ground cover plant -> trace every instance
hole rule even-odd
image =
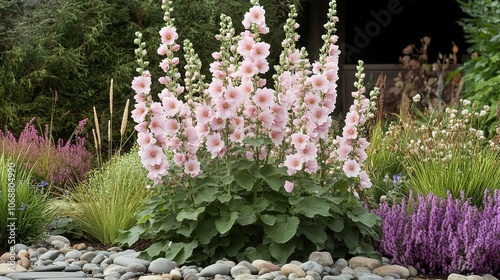
[[[146,43],[141,33],[137,33],[138,76],[132,82],[136,103],[132,116],[137,125],[141,161],[148,170],[148,177],[155,182],[158,193],[139,216],[138,224],[120,241],[129,245],[142,236],[152,236],[155,242],[143,255],[149,258],[164,256],[182,263],[186,262],[203,263],[225,257],[241,259],[271,258],[282,263],[293,257],[303,257],[315,250],[327,250],[338,256],[361,254],[380,257],[373,249],[372,242],[377,236],[376,225],[381,221],[366,209],[356,196],[372,184],[363,168],[369,143],[366,139],[368,119],[372,118],[377,91],[368,94],[363,86],[364,78],[362,62],[358,67],[356,91],[352,93],[355,100],[345,121],[346,125],[338,135],[333,134],[331,112],[335,109],[339,50],[334,28],[337,21],[335,1],[331,1],[319,61],[309,62],[305,49],[297,49],[296,12],[293,5],[286,24],[279,64],[274,66],[276,72],[272,80],[266,81],[263,76],[271,67],[267,60],[270,47],[262,38],[268,31],[264,8],[255,0],[251,0],[252,7],[243,17],[244,32],[236,33],[231,17],[221,15],[220,32],[216,36],[221,48],[212,54],[214,62],[210,64],[211,80],[205,83],[200,61],[188,39],[182,42],[185,61],[184,72],[179,67],[180,46],[170,1],[163,1],[166,25],[160,31],[161,43],[156,52],[165,58],[159,66],[166,72],[156,79],[165,87],[157,96],[152,94],[152,73],[147,70]]]
[[[21,134],[17,138],[9,131],[0,131],[0,148],[2,148],[2,153],[7,157],[13,157],[18,160],[17,165],[21,168],[25,168],[35,180],[39,181],[43,180],[47,182],[46,190],[50,192],[61,193],[72,184],[82,180],[87,172],[92,168],[92,164],[93,154],[85,147],[85,138],[79,135],[84,127],[87,120],[85,119],[80,122],[71,138],[66,141],[62,139],[54,140],[51,133],[51,126],[46,125],[42,135],[37,129],[35,125],[35,117],[30,122],[26,123],[25,127]]]
[[[394,204],[387,202],[381,203],[375,211],[384,221],[381,228],[381,239],[379,245],[381,253],[392,258],[392,262],[404,265],[413,265],[424,274],[447,274],[454,273],[482,275],[488,273],[496,276],[500,271],[500,216],[500,191],[496,190],[492,192],[485,191],[481,208],[472,205],[470,200],[464,197],[454,198],[449,194],[445,199],[432,194],[425,195],[412,193],[399,204]]]

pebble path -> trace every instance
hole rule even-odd
[[[329,252],[313,252],[305,262],[293,261],[282,265],[278,265],[266,260],[242,261],[238,263],[228,260],[221,260],[204,268],[195,266],[179,266],[173,261],[164,258],[148,261],[137,258],[139,252],[132,250],[123,250],[118,247],[111,247],[106,250],[96,250],[81,243],[70,246],[70,241],[62,236],[51,236],[46,241],[48,246],[35,248],[20,244],[13,246],[14,251],[4,253],[0,258],[0,280],[25,279],[62,280],[100,279],[109,280],[129,280],[133,279],[144,280],[394,280],[398,279],[423,280],[416,269],[411,266],[406,267],[389,263],[389,259],[383,257],[382,264],[379,260],[358,256],[354,257],[348,260],[342,258],[334,260]],[[492,275],[466,275],[452,274],[442,279],[453,280],[500,280]]]

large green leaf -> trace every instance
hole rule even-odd
[[[256,248],[254,247],[248,247],[245,249],[244,256],[250,260],[251,261],[253,261],[257,259],[261,259],[265,260],[270,259],[271,256],[269,252],[269,245],[265,244],[258,244]]]
[[[330,224],[329,222],[327,225],[332,231],[337,232],[341,232],[344,228],[344,221],[341,219],[335,219],[337,220],[333,220]]]
[[[299,233],[300,233],[306,236],[308,239],[319,247],[320,248],[316,248],[321,250],[328,237],[324,229],[319,225],[315,223],[311,222],[304,221],[300,223]]]
[[[198,226],[195,231],[195,234],[201,244],[204,245],[209,244],[210,240],[217,235],[217,231],[215,228],[215,219],[212,217],[201,220],[198,224]]]
[[[284,222],[279,222],[281,221],[276,222],[273,226],[265,225],[264,230],[267,236],[275,242],[280,243],[285,243],[291,239],[297,232],[298,226],[300,222],[299,217],[292,217],[288,216]]]
[[[221,181],[224,185],[228,185],[232,183],[235,179],[233,175],[227,174],[229,175],[225,175],[221,177],[220,178]]]
[[[307,217],[312,218],[317,215],[326,217],[330,216],[329,209],[330,211],[330,207],[329,202],[323,199],[316,197],[304,197],[299,203],[295,205],[294,210],[297,214],[302,214]]]
[[[215,226],[218,232],[223,235],[229,231],[238,217],[238,212],[231,212],[230,214],[226,213],[226,214],[215,221]]]
[[[195,201],[194,201],[196,205],[200,205],[198,204],[205,202],[209,203],[215,201],[218,197],[220,193],[215,187],[207,187],[196,193]]]
[[[205,209],[205,207],[198,207],[200,208],[192,209],[182,209],[177,215],[176,220],[178,221],[182,221],[186,219],[189,220],[197,220],[198,217],[200,213],[202,213]]]
[[[269,226],[273,226],[274,225],[276,221],[276,217],[272,215],[266,214],[262,214],[264,215],[260,215],[260,218],[263,223]]]
[[[278,191],[283,188],[284,184],[286,180],[286,173],[283,174],[284,169],[281,169],[271,165],[266,165],[261,168],[260,173],[265,182],[267,183],[270,188],[276,191]]]
[[[359,240],[359,231],[353,229],[349,227],[345,227],[341,234],[342,234],[342,238],[349,249],[350,250],[354,249],[358,246]]]
[[[252,224],[256,222],[257,220],[256,214],[251,206],[246,205],[241,207],[237,220],[238,223],[243,226]]]
[[[264,144],[264,140],[261,138],[252,137],[248,137],[243,139],[243,143],[250,145],[254,147],[259,147],[263,145]]]
[[[269,251],[272,257],[276,259],[279,263],[287,263],[288,258],[290,257],[295,250],[295,246],[293,242],[289,242],[285,244],[271,243],[269,246]]]
[[[244,171],[239,172],[234,176],[234,180],[239,186],[248,191],[250,191],[253,189],[255,182],[257,178],[253,175],[251,175],[248,171],[244,170]]]
[[[347,215],[351,220],[355,222],[360,222],[365,225],[369,227],[373,227],[376,223],[377,221],[377,217],[375,214],[366,212],[357,215],[349,211],[348,210]]]

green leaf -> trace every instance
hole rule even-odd
[[[242,171],[235,175],[234,180],[236,183],[244,189],[248,191],[250,191],[253,189],[255,182],[257,178],[249,173],[248,171]]]
[[[217,199],[222,203],[226,203],[230,201],[232,198],[232,196],[230,194],[226,193],[219,195]]]
[[[234,223],[238,217],[238,213],[236,212],[232,212],[228,215],[225,215],[215,221],[215,226],[218,232],[222,235],[228,232],[232,227]]]
[[[225,175],[220,178],[222,183],[225,185],[228,185],[232,183],[233,181],[234,183],[234,176],[229,174],[227,175]]]
[[[192,241],[191,243],[185,244],[181,251],[179,251],[179,252],[173,260],[177,262],[178,263],[185,263],[192,255],[194,249],[198,247],[198,242],[196,241]]]
[[[190,220],[197,220],[198,217],[200,213],[202,213],[205,209],[205,207],[198,207],[200,208],[192,209],[182,209],[178,214],[176,218],[177,221]]]
[[[137,222],[137,224],[141,224],[149,220],[153,217],[152,213],[148,213],[146,214],[140,218]]]
[[[262,259],[265,260],[270,259],[271,256],[269,252],[269,245],[265,244],[259,244],[256,248],[254,247],[248,247],[245,249],[244,256],[250,260],[251,261],[258,259]]]
[[[277,243],[285,243],[295,236],[299,225],[300,221],[298,217],[291,217],[287,216],[285,222],[276,222],[273,226],[265,225],[264,230],[267,236]]]
[[[302,222],[301,222],[299,230],[301,234],[302,234],[312,242],[318,246],[319,248],[316,249],[322,249],[323,245],[327,241],[328,237],[324,229],[319,225],[315,223],[304,221]]]
[[[276,221],[276,217],[272,215],[266,214],[260,215],[260,217],[261,220],[265,225],[272,226],[274,225]]]
[[[248,137],[243,139],[243,143],[248,144],[254,147],[259,147],[263,145],[264,144],[264,140],[261,138],[252,137]]]
[[[330,216],[329,209],[330,211],[330,206],[328,202],[324,199],[317,197],[304,197],[300,203],[296,204],[295,209],[296,213],[301,214],[307,217],[312,218],[317,215],[326,217]]]
[[[211,217],[210,218],[201,220],[198,225],[198,226],[195,231],[195,235],[198,239],[200,243],[200,244],[204,245],[209,244],[210,240],[217,235],[217,231],[215,228],[215,219]]]
[[[357,220],[356,223],[358,221],[369,227],[373,227],[376,223],[377,221],[377,217],[375,214],[371,213],[364,213],[362,214],[357,216]],[[353,220],[354,222],[354,219]]]
[[[147,247],[146,252],[150,257],[154,258],[162,254],[168,250],[169,250],[168,243],[170,242],[166,240],[164,240],[153,243],[148,249]]]
[[[256,213],[254,212],[252,207],[248,206],[245,206],[241,207],[237,220],[238,223],[243,226],[252,224],[256,222],[257,220]]]
[[[285,169],[281,170],[271,165],[266,165],[261,168],[260,173],[265,182],[269,185],[268,186],[272,188],[273,190],[278,191],[283,188],[286,178],[282,171]]]
[[[345,227],[341,234],[342,234],[342,238],[344,241],[344,242],[349,249],[350,250],[354,249],[358,246],[359,240],[359,231],[354,230],[349,227]]]
[[[344,228],[344,221],[341,219],[335,219],[337,220],[333,220],[330,224],[329,222],[327,225],[332,231],[337,232],[341,232]]]
[[[216,200],[220,193],[215,187],[206,187],[208,188],[204,188],[200,191],[196,193],[196,196],[194,201],[196,205],[198,205],[204,202],[210,203]]]
[[[267,199],[260,197],[261,198],[257,198],[252,206],[253,206],[254,213],[255,212],[261,212],[267,209],[269,205],[269,201]]]
[[[290,257],[295,250],[295,246],[292,241],[288,243],[284,244],[272,243],[269,246],[269,251],[272,257],[276,259],[279,263],[287,263],[288,258]]]
[[[136,225],[131,228],[120,235],[119,236],[115,241],[116,243],[130,246],[131,245],[138,241],[141,236],[146,232],[146,230],[143,226],[139,225]]]

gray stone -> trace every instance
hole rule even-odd
[[[61,253],[57,258],[52,261],[57,262],[62,262],[66,261],[66,259],[64,255],[65,254],[61,252]]]
[[[87,252],[83,253],[80,257],[80,260],[86,261],[87,263],[91,263],[92,259],[96,257],[96,254],[97,253],[89,251],[91,252]]]
[[[344,258],[340,258],[335,262],[334,267],[335,269],[336,267],[338,271],[343,271],[341,270],[348,266],[348,262]]]
[[[286,276],[284,275],[280,275],[275,278],[273,279],[276,280],[286,280],[290,279]]]
[[[335,276],[339,276],[341,273],[339,269],[335,267],[331,269],[330,275]]]
[[[114,259],[121,256],[132,255],[138,253],[134,250],[130,249],[127,250],[122,252],[115,253],[110,255],[109,258],[114,261]]]
[[[391,276],[386,276],[381,279],[383,280],[395,280],[395,278]]]
[[[382,280],[382,277],[377,275],[371,274],[367,274],[365,275],[364,275],[360,277],[358,277],[358,280]]]
[[[313,276],[307,275],[306,276],[304,279],[307,280],[316,280]]]
[[[225,275],[230,275],[231,269],[228,265],[222,264],[213,264],[211,265],[210,265],[201,270],[201,273],[200,271],[199,276],[204,277],[210,277],[214,276],[218,274]]]
[[[14,247],[14,250],[16,254],[20,252],[22,250],[28,250],[29,248],[29,247],[23,244],[16,244],[12,247]]]
[[[63,279],[67,280],[72,279],[77,279],[86,278],[88,279],[86,274],[82,272],[27,272],[23,273],[11,273],[5,276],[11,279],[25,280],[38,279]]]
[[[416,277],[418,274],[418,272],[414,266],[410,265],[407,268],[409,272],[411,278],[412,277]]]
[[[257,279],[257,275],[247,274],[241,274],[234,277],[234,280],[252,280]]]
[[[65,257],[68,259],[76,259],[80,258],[80,257],[83,253],[81,251],[75,250],[74,250],[67,252],[65,255]]]
[[[355,272],[354,269],[353,269],[349,267],[345,267],[345,268],[341,270],[341,274],[349,274],[355,276]]]
[[[103,262],[105,258],[106,260],[106,256],[102,254],[98,254],[92,259],[91,263],[98,264],[102,263],[102,260]]]
[[[82,267],[81,267],[77,265],[72,265],[74,264],[70,265],[63,270],[65,272],[71,272],[82,271]]]
[[[0,276],[0,280],[11,280],[11,278],[3,277],[5,276]]]
[[[41,260],[55,260],[61,253],[61,251],[59,250],[50,250],[42,254],[39,258]]]
[[[385,276],[393,277],[391,278],[397,279],[401,279],[401,276],[396,273],[389,273]]]
[[[158,275],[145,275],[147,276],[142,276],[138,279],[141,280],[164,280],[164,278],[162,276]]]
[[[346,273],[342,273],[338,276],[342,276],[349,279],[353,279],[355,278],[354,274]]]
[[[306,271],[306,275],[311,277],[315,280],[321,280],[322,278],[321,274],[315,271],[309,270],[310,271]]]
[[[122,274],[126,273],[126,268],[120,265],[114,264],[112,264],[105,268],[103,273],[105,276],[112,275],[117,273],[121,276]]]
[[[314,271],[318,273],[321,273],[323,270],[323,266],[318,263],[314,261],[308,261],[306,262],[301,264],[299,267],[303,270],[307,272],[308,271]]]
[[[145,273],[147,270],[146,266],[142,265],[144,264],[136,263],[130,263],[126,268],[126,272],[141,273]]]
[[[94,267],[91,271],[92,276],[101,275],[103,275],[103,269],[100,267]]]
[[[66,243],[64,244],[70,245],[70,241],[66,237],[58,235],[54,235],[47,238],[45,242],[52,245],[54,241],[60,241],[62,243]]]
[[[37,266],[33,267],[33,269],[35,272],[39,272],[56,271],[62,271],[66,268],[65,266],[53,265],[48,265],[46,266]]]
[[[482,277],[478,275],[469,275],[465,277],[468,279],[466,280],[483,280],[483,277]]]
[[[187,274],[189,275],[184,275],[184,280],[199,280],[201,277],[199,275],[195,274]]]
[[[390,265],[392,263],[391,260],[386,257],[382,257],[382,265]]]
[[[71,265],[67,262],[63,261],[54,261],[52,264],[54,265],[67,267],[67,266]]]
[[[466,276],[458,274],[453,273],[449,275],[448,276],[447,280],[466,280],[467,278]]]
[[[285,264],[281,267],[281,271],[285,276],[289,276],[291,273],[295,273],[299,276],[297,277],[305,277],[305,271],[303,270],[297,265],[290,263],[289,264]]]
[[[270,272],[259,276],[257,279],[267,279],[271,280],[276,278],[277,277],[281,275],[283,275],[281,271],[272,271],[274,272]]]
[[[324,275],[323,280],[350,280],[350,278],[345,277],[341,275],[337,276],[325,276]]]
[[[99,266],[97,264],[87,263],[88,264],[84,264],[82,270],[87,273],[91,273],[92,269],[96,268],[97,267]]]
[[[310,254],[308,260],[310,261],[314,261],[323,266],[332,266],[334,262],[333,263],[333,259],[330,253],[329,252],[325,252],[315,251]]]
[[[291,273],[288,275],[288,279],[291,280],[296,280],[300,278],[298,274],[296,273]]]
[[[158,259],[151,261],[150,266],[149,264],[148,271],[151,273],[155,273],[159,274],[164,273],[170,273],[171,270],[177,267],[177,263],[165,258],[158,258]]]
[[[237,264],[237,265],[242,266],[244,266],[250,269],[251,270],[251,274],[257,274],[258,272],[258,271],[257,267],[253,266],[250,262],[246,261],[242,261]]]
[[[41,247],[37,249],[36,252],[38,252],[39,255],[41,255],[49,251],[48,249],[44,247]]]
[[[235,265],[237,266],[232,267],[230,271],[231,276],[234,278],[235,278],[239,275],[246,274],[251,274],[251,269],[245,266],[239,265]]]
[[[113,271],[113,272],[107,275],[104,275],[104,279],[107,280],[119,280],[121,276],[121,274],[115,271]]]
[[[149,261],[144,260],[136,258],[136,255],[138,255],[138,253],[134,253],[136,254],[127,255],[116,257],[113,261],[114,264],[117,264],[125,267],[132,263],[139,263],[145,266],[145,267],[149,267],[150,263]]]
[[[487,280],[499,280],[498,278],[490,274],[485,274],[481,276],[484,278],[482,279]]]
[[[136,277],[136,274],[133,272],[127,272],[121,276],[120,279],[121,280],[129,280]]]
[[[410,274],[409,270],[406,267],[398,265],[384,265],[373,269],[373,273],[383,277],[389,275],[387,274],[393,273],[399,275],[399,278],[405,279],[409,278]]]

